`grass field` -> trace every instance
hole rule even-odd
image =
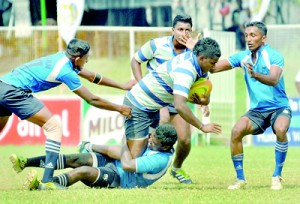
[[[11,153],[15,153],[29,157],[43,154],[44,150],[42,146],[2,146],[0,149],[0,169],[1,173],[0,180],[0,203],[98,203],[299,203],[300,195],[300,167],[299,162],[300,148],[290,148],[288,154],[283,173],[285,188],[281,191],[274,191],[270,190],[270,184],[274,166],[274,149],[270,147],[245,147],[245,172],[249,187],[245,190],[230,191],[226,189],[229,184],[234,181],[235,176],[230,159],[229,147],[221,146],[196,146],[192,148],[191,154],[185,162],[184,167],[188,171],[194,182],[192,185],[188,185],[180,184],[167,173],[163,178],[153,185],[146,189],[135,189],[131,190],[117,189],[91,189],[80,183],[73,185],[66,191],[22,191],[21,187],[26,178],[26,174],[30,168],[26,169],[18,175],[12,169],[8,158]],[[62,147],[61,153],[72,153],[76,151],[76,147]],[[40,175],[42,175],[43,170],[38,168]],[[62,170],[55,172],[60,174]]]

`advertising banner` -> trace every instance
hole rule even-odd
[[[63,129],[62,145],[70,146],[74,146],[79,144],[80,140],[81,122],[81,100],[76,98],[72,99],[69,98],[65,99],[57,98],[55,99],[47,98],[42,99],[42,101],[52,113],[59,116],[61,120]],[[13,114],[10,118],[4,129],[0,134],[0,145],[13,145],[36,144],[40,144],[44,145],[46,137],[45,136],[42,128],[36,125],[25,120],[20,120],[17,116]]]
[[[124,134],[124,118],[119,112],[100,109],[90,106],[87,102],[83,101],[83,118],[82,123],[83,131],[82,140],[91,142],[97,144],[121,144],[122,138]],[[109,96],[105,97],[105,99],[117,104],[122,104],[124,97],[123,95],[121,96]]]
[[[300,98],[290,98],[289,101],[292,111],[292,118],[289,130],[287,134],[289,143],[289,146],[300,146]],[[268,146],[274,146],[274,145],[276,141],[276,137],[271,128],[268,128],[265,132],[264,134],[253,136],[253,145]]]

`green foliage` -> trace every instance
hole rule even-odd
[[[300,183],[299,148],[290,148],[288,154],[283,173],[285,189],[279,192],[270,190],[271,178],[274,167],[274,147],[244,147],[245,157],[245,172],[249,185],[247,190],[232,191],[226,190],[227,186],[233,182],[235,178],[235,174],[231,163],[229,146],[193,146],[191,153],[184,165],[184,169],[189,173],[194,183],[191,185],[186,185],[180,184],[167,173],[163,178],[153,185],[146,189],[134,189],[130,190],[120,189],[91,189],[80,183],[73,185],[66,191],[32,191],[30,192],[21,190],[22,183],[25,181],[29,168],[18,174],[14,172],[8,159],[9,155],[13,153],[26,156],[36,156],[44,153],[44,147],[40,146],[2,146],[0,149],[0,169],[1,173],[0,180],[0,203],[31,203],[69,203],[173,203],[252,203],[298,203],[299,197]],[[76,151],[76,147],[61,147],[62,153],[71,153]],[[38,169],[40,176],[44,170]],[[56,172],[57,174],[62,172],[62,170]],[[69,171],[69,169],[63,171]]]

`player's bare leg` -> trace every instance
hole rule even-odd
[[[93,166],[93,159],[92,154],[95,154],[93,153],[75,153],[77,154],[59,155],[59,156],[55,170],[65,169],[66,168],[76,168],[82,166]],[[44,168],[45,164],[46,157],[45,155],[34,157],[27,158],[22,156],[19,156],[15,154],[11,154],[9,158],[12,164],[13,169],[18,173],[22,172],[25,168],[30,167],[35,167]]]
[[[272,176],[271,189],[274,190],[279,190],[283,189],[281,172],[282,172],[287,154],[288,148],[288,143],[287,134],[288,128],[290,124],[290,118],[287,117],[283,115],[280,115],[276,120],[274,124],[274,129],[276,134],[276,138],[277,140],[275,146],[275,163],[276,161],[274,172]]]
[[[136,158],[142,155],[146,148],[148,143],[148,138],[146,139],[139,139],[131,140],[127,139],[127,144],[133,158]]]
[[[162,124],[170,122],[170,116],[169,112],[168,107],[164,107],[160,109],[160,124]]]
[[[190,152],[191,148],[191,137],[190,124],[185,121],[179,114],[175,114],[177,115],[172,115],[170,116],[171,120],[170,122],[175,126],[178,136],[177,144],[175,154],[175,158],[171,167],[171,174],[176,178],[182,183],[188,183],[186,184],[192,183],[192,181],[188,175],[183,171],[182,166],[182,165],[184,161],[188,156]]]
[[[231,135],[231,145],[230,143],[231,151],[231,156],[236,173],[237,177],[235,182],[227,188],[230,190],[245,188],[247,184],[244,174],[243,165],[243,156],[244,158],[243,149],[243,145],[242,141],[243,137],[249,134],[253,133],[253,128],[252,123],[249,119],[249,118],[244,116],[240,118],[240,119],[235,125],[232,130]]]
[[[61,141],[62,137],[62,127],[60,119],[56,116],[51,113],[45,106],[41,110],[29,118],[27,120],[36,124],[42,127],[46,136],[45,148],[46,152],[46,159],[44,173],[40,186],[46,185],[44,186],[46,187],[41,189],[47,189],[51,188],[58,189],[53,183],[52,181],[53,179],[54,169],[56,168],[56,164],[60,150]]]
[[[88,166],[82,166],[77,168],[76,168],[67,173],[60,175],[56,176],[58,177],[62,177],[63,175],[65,179],[59,179],[61,180],[65,180],[64,186],[68,187],[69,186],[79,181],[81,181],[87,185],[91,185],[97,179],[98,175],[98,169]],[[62,185],[64,184],[59,182],[57,183],[60,183]]]

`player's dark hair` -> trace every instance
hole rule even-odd
[[[267,36],[267,29],[266,25],[262,22],[258,21],[252,21],[254,22],[250,22],[245,25],[245,28],[254,26],[258,28],[262,35],[263,35]]]
[[[78,39],[74,38],[69,42],[67,46],[66,53],[72,57],[81,57],[85,55],[89,52],[90,48],[90,46],[88,42]]]
[[[177,140],[177,132],[174,126],[170,124],[163,124],[159,126],[158,126],[155,131],[155,136],[156,138],[161,140],[162,147],[163,146],[168,146],[172,147],[175,143]]]
[[[221,56],[221,52],[219,44],[214,39],[207,37],[199,40],[196,44],[193,49],[193,53],[197,56],[203,55],[207,58],[212,58],[219,57]]]
[[[175,28],[175,26],[176,26],[178,22],[189,23],[191,26],[192,28],[192,18],[188,15],[177,15],[173,20],[173,28]]]

